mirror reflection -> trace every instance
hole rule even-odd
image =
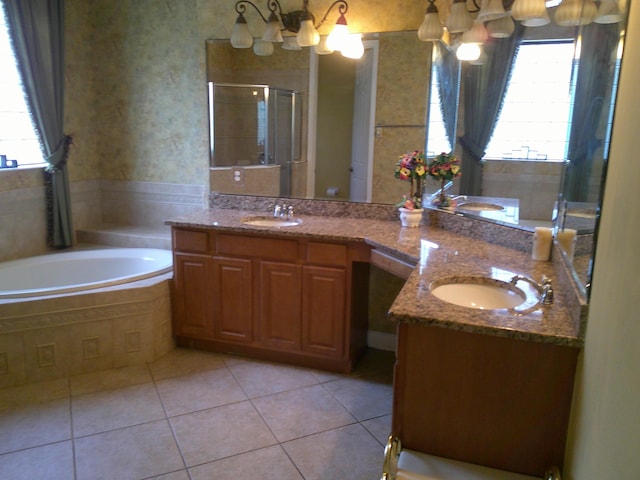
[[[276,49],[271,57],[258,57],[249,50],[232,49],[227,39],[207,41],[207,79],[211,84],[258,85],[271,91],[295,91],[295,127],[284,129],[293,135],[286,160],[273,157],[272,149],[283,142],[273,136],[275,128],[269,117],[262,121],[264,141],[252,139],[246,158],[218,159],[225,140],[215,130],[221,121],[212,117],[211,190],[215,192],[397,204],[407,188],[392,175],[398,157],[410,150],[425,149],[429,155],[452,149],[463,161],[463,174],[449,192],[474,198],[506,199],[517,202],[517,214],[503,219],[472,209],[458,212],[531,230],[536,225],[551,226],[555,220],[559,230],[576,230],[577,240],[571,256],[583,286],[589,282],[594,236],[607,153],[615,96],[615,80],[620,63],[623,24],[593,24],[582,27],[561,27],[517,28],[511,38],[489,41],[479,62],[459,62],[445,43],[419,42],[415,31],[365,34],[365,54],[358,62],[335,55],[316,55],[310,48],[296,51]],[[551,63],[535,64],[530,71],[518,66],[517,58],[544,46],[567,45],[570,53],[561,66]],[[528,99],[534,113],[508,98],[514,91],[525,97],[533,90],[530,78],[539,74],[546,103]],[[254,135],[262,128],[257,116],[245,130]],[[270,108],[254,104],[251,110]],[[531,67],[531,59],[521,61]],[[439,186],[429,185],[430,193]]]

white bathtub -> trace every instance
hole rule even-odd
[[[140,248],[107,248],[101,249],[78,250],[44,255],[0,263],[0,299],[11,298],[21,298],[45,295],[52,295],[105,287],[140,280],[171,271],[172,267],[172,253],[167,250]]]
[[[142,365],[161,357],[175,347],[171,325],[170,289],[172,261],[171,252],[166,250],[137,248],[101,248],[55,253],[18,260],[0,263],[0,388],[57,379],[79,374],[126,366]]]

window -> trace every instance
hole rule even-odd
[[[4,12],[0,10],[0,67],[1,71],[0,80],[0,155],[6,156],[9,166],[16,160],[18,166],[31,165],[40,165],[44,163],[37,136],[34,130],[27,107],[25,102],[19,75],[16,66],[5,23]]]
[[[427,146],[427,156],[432,157],[443,152],[450,152],[452,148],[447,137],[446,128],[441,109],[441,101],[439,91],[439,75],[436,74],[436,69],[432,68],[430,88],[428,112]]]
[[[572,76],[574,53],[574,42],[524,43],[520,46],[502,109],[491,139],[486,149],[485,158],[502,159],[532,159],[562,161],[566,157],[573,91]]]

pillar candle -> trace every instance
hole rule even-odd
[[[552,229],[547,227],[536,227],[533,239],[532,259],[540,261],[548,261],[550,256],[552,241]]]
[[[557,232],[557,237],[558,241],[570,261],[572,261],[574,256],[575,246],[577,238],[576,236],[577,232],[575,229],[566,229]]]

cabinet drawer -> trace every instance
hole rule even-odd
[[[189,252],[204,253],[208,251],[209,243],[208,241],[209,235],[208,231],[173,229],[173,240],[174,250]]]
[[[285,260],[295,262],[297,258],[297,252],[298,244],[297,240],[254,237],[249,236],[218,234],[216,237],[216,252],[219,254],[252,257],[258,257],[262,259]]]
[[[346,266],[347,263],[348,253],[347,245],[339,244],[320,243],[314,242],[308,242],[306,250],[306,263],[318,265],[335,266]]]

